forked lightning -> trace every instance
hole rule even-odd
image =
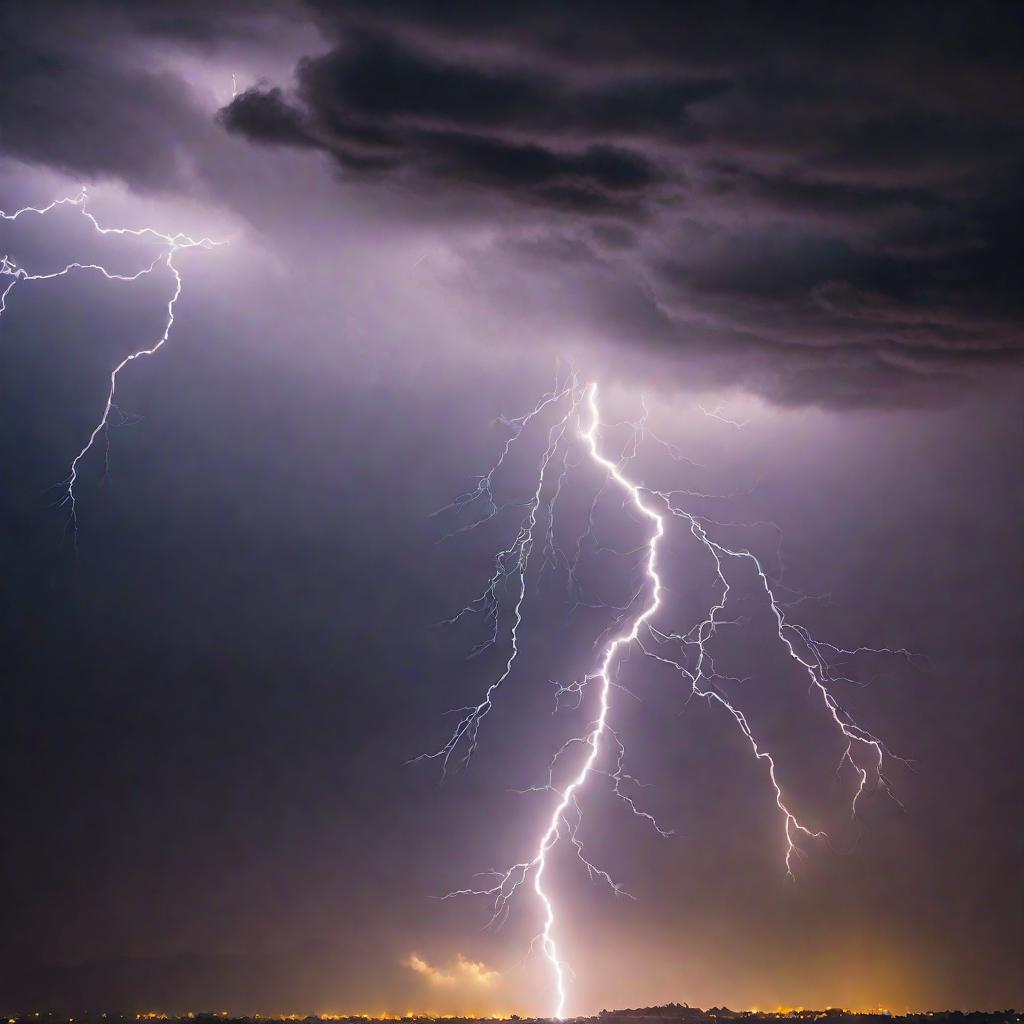
[[[65,276],[74,271],[93,271],[112,281],[132,282],[152,273],[162,266],[170,272],[172,283],[163,329],[155,341],[130,353],[114,366],[110,373],[108,390],[102,412],[82,447],[70,462],[68,474],[62,484],[63,492],[59,503],[69,509],[68,528],[76,542],[78,528],[76,487],[83,461],[96,444],[101,434],[106,434],[110,426],[110,417],[116,411],[115,398],[119,374],[128,364],[141,357],[155,354],[168,340],[175,321],[175,307],[182,290],[181,274],[174,261],[175,254],[184,249],[199,248],[209,249],[224,244],[206,237],[197,239],[182,233],[171,235],[151,227],[131,228],[102,226],[87,207],[88,192],[83,188],[75,195],[56,200],[43,207],[23,207],[10,213],[0,210],[0,220],[11,221],[30,215],[44,216],[62,207],[75,207],[99,235],[127,236],[155,241],[159,250],[152,260],[130,274],[113,273],[101,265],[91,263],[71,262],[58,270],[45,273],[34,273],[21,266],[6,253],[0,259],[0,278],[8,279],[0,294],[0,316],[6,311],[8,299],[17,284],[47,281]]]
[[[726,526],[685,508],[683,498],[704,495],[688,490],[661,491],[631,480],[625,469],[646,440],[658,444],[677,462],[690,462],[676,448],[646,430],[647,411],[633,427],[630,442],[616,459],[603,452],[598,386],[571,378],[545,395],[528,414],[504,421],[510,433],[494,465],[471,489],[441,511],[466,515],[469,521],[454,533],[476,528],[509,508],[525,508],[512,544],[500,551],[483,592],[447,621],[451,623],[474,613],[482,614],[488,624],[487,637],[476,651],[507,641],[510,653],[478,704],[461,709],[459,721],[444,746],[417,759],[440,761],[443,767],[468,764],[478,745],[481,725],[493,709],[499,690],[512,674],[519,651],[530,561],[544,529],[544,568],[553,564],[568,574],[571,592],[579,598],[578,568],[586,539],[592,538],[597,503],[612,487],[622,495],[623,503],[647,529],[646,542],[633,552],[641,557],[639,584],[623,607],[614,608],[614,626],[602,644],[596,668],[577,681],[557,686],[556,702],[569,693],[578,708],[595,688],[596,712],[585,732],[560,746],[549,765],[547,783],[532,789],[551,793],[552,809],[541,825],[530,855],[507,869],[483,872],[489,883],[448,893],[443,899],[472,895],[490,899],[493,923],[505,920],[512,897],[529,880],[540,903],[541,928],[535,939],[552,970],[555,993],[553,1015],[561,1019],[566,1013],[568,970],[558,949],[556,903],[548,879],[549,856],[561,838],[567,841],[589,875],[607,883],[615,893],[628,895],[620,884],[586,857],[578,832],[582,818],[581,795],[593,776],[608,778],[614,794],[663,837],[672,834],[637,804],[629,788],[637,783],[625,770],[625,748],[612,724],[612,696],[623,656],[633,649],[681,674],[691,694],[723,708],[764,767],[769,788],[780,816],[784,867],[791,878],[802,840],[829,840],[826,832],[803,823],[791,809],[778,775],[776,761],[721,684],[729,680],[716,671],[711,646],[720,626],[736,622],[722,618],[730,596],[729,566],[744,562],[754,570],[784,651],[806,676],[845,745],[839,767],[848,766],[855,775],[851,815],[868,789],[879,789],[896,800],[885,769],[894,756],[881,739],[856,722],[834,694],[833,684],[848,677],[837,674],[836,662],[866,653],[913,657],[907,651],[878,647],[841,648],[815,639],[805,627],[789,619],[779,589],[754,551],[717,540],[715,526]],[[658,561],[660,546],[672,521],[679,521],[713,565],[718,594],[702,619],[681,632],[659,624],[666,612]],[[569,476],[573,449],[580,449],[605,480],[591,500],[587,531],[568,552],[555,541],[554,517]],[[494,481],[527,427],[547,414],[552,416],[533,491],[526,501],[498,501]],[[503,638],[503,595],[511,588],[511,622]],[[563,760],[575,758],[567,781],[557,781]]]

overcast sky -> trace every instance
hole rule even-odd
[[[433,899],[530,852],[551,795],[512,792],[544,781],[548,757],[592,717],[592,708],[554,714],[551,682],[590,671],[609,610],[570,608],[564,584],[533,561],[520,656],[467,769],[441,780],[437,764],[404,762],[445,742],[454,708],[476,701],[508,657],[508,634],[480,658],[465,660],[487,623],[433,624],[473,599],[518,528],[516,509],[440,544],[459,516],[430,517],[497,458],[510,428],[570,360],[583,380],[600,380],[609,423],[639,417],[692,463],[649,440],[630,466],[644,483],[732,497],[687,500],[721,526],[722,542],[749,545],[802,601],[790,613],[834,644],[909,648],[921,658],[858,658],[836,698],[911,765],[893,761],[888,776],[903,811],[873,783],[852,820],[842,743],[773,637],[755,577],[737,572],[733,626],[714,642],[728,691],[771,745],[798,813],[834,839],[810,844],[787,880],[780,820],[764,770],[722,709],[687,698],[681,678],[638,656],[623,664],[615,718],[647,805],[676,836],[661,840],[596,784],[585,805],[587,848],[637,899],[615,898],[562,848],[552,867],[573,1012],[674,1000],[739,1007],[832,1004],[925,1008],[1021,1006],[1023,859],[1019,616],[1022,557],[1020,187],[1024,148],[1020,13],[1009,5],[515,4],[90,2],[7,6],[0,14],[0,209],[40,206],[85,186],[101,223],[213,236],[229,244],[176,256],[183,284],[170,343],[124,371],[113,429],[82,465],[76,556],[59,485],[102,410],[111,366],[159,335],[174,282],[166,268],[128,284],[86,273],[15,285],[0,321],[0,423],[3,633],[0,1010],[108,1008],[279,1012],[453,1010],[546,1012],[552,978],[529,948],[541,911],[525,891],[502,929],[489,929],[486,903]],[[128,274],[160,253],[150,241],[95,234],[76,207],[0,223],[0,253],[41,274],[78,259]],[[667,537],[665,629],[686,628],[715,595],[710,565],[684,529]],[[509,498],[530,494],[545,423],[523,434],[500,484]],[[629,566],[591,551],[587,592],[612,605],[629,596]],[[636,525],[606,493],[598,519],[610,546],[636,542]],[[595,480],[578,466],[564,508],[567,543]],[[612,452],[628,445],[622,425],[601,435]]]

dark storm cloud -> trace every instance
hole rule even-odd
[[[298,71],[300,108],[289,104],[279,89],[253,90],[238,98],[224,114],[226,127],[262,142],[315,147],[329,152],[347,173],[397,173],[442,183],[448,188],[480,187],[514,199],[573,212],[639,215],[640,209],[630,198],[654,191],[663,179],[655,161],[640,152],[612,143],[611,133],[626,133],[640,121],[657,121],[659,110],[684,110],[687,96],[700,95],[707,87],[673,86],[665,95],[642,90],[635,96],[598,90],[571,92],[557,78],[515,71],[501,72],[438,59],[380,37],[357,34],[342,49],[302,62]],[[551,140],[570,133],[584,140],[581,146],[557,146]]]
[[[195,134],[201,125],[173,78],[119,67],[98,56],[40,50],[31,41],[21,40],[17,49],[4,48],[0,56],[0,75],[6,95],[25,97],[26,103],[5,102],[0,113],[0,131],[4,154],[31,163],[40,163],[69,172],[91,176],[114,174],[144,185],[166,185],[178,178],[178,140]],[[155,109],[162,111],[159,121],[146,111]],[[54,131],[57,122],[63,130]]]
[[[589,316],[593,330],[628,340],[640,350],[683,355],[698,351],[721,363],[720,372],[786,401],[914,402],[986,367],[1015,361],[1021,352],[1020,241],[1010,226],[1022,218],[1019,177],[1024,168],[1024,91],[1017,64],[1022,43],[1021,15],[1010,6],[806,5],[582,5],[368,4],[318,5],[321,24],[336,44],[327,52],[300,62],[292,92],[266,86],[239,97],[221,116],[227,128],[261,142],[321,149],[353,180],[401,182],[448,214],[459,205],[506,227],[506,254],[523,253],[515,238],[528,222],[532,247],[559,252],[577,318]],[[525,218],[509,228],[509,205],[521,205]]]
[[[741,384],[783,401],[898,405],[944,395],[978,373],[1017,362],[1021,351],[1021,175],[1024,170],[1024,92],[1020,70],[1022,15],[1011,5],[805,4],[522,3],[514,5],[327,2],[136,3],[98,0],[3,9],[0,83],[9,99],[0,113],[0,153],[88,177],[116,176],[136,187],[235,194],[243,171],[233,158],[207,158],[230,132],[262,145],[323,152],[346,183],[379,192],[372,206],[395,225],[432,216],[441,226],[480,223],[493,243],[470,260],[471,290],[501,314],[505,281],[543,266],[552,273],[533,275],[531,315],[542,314],[563,334],[602,339],[623,374],[634,360],[680,366],[686,377]],[[213,123],[181,70],[153,55],[169,48],[208,56],[224,46],[269,48],[287,19],[314,24],[324,37],[323,50],[298,62],[293,82],[267,82],[242,93]],[[527,334],[538,334],[516,295],[511,302]]]

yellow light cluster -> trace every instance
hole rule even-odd
[[[432,1011],[408,1011],[402,1014],[373,1014],[357,1012],[285,1013],[266,1016],[258,1014],[244,1015],[256,1020],[291,1022],[303,1021],[309,1018],[325,1021],[361,1020],[370,1021],[405,1021],[417,1019],[444,1020],[448,1021],[475,1020],[508,1021],[514,1016],[509,1013],[477,1013],[471,1012],[442,1014]],[[134,1014],[137,1021],[164,1021],[178,1019],[183,1016],[191,1020],[197,1016],[193,1011],[184,1015],[170,1014],[163,1011],[147,1011]],[[229,1011],[223,1010],[208,1015],[227,1018],[231,1015]],[[15,1018],[10,1018],[6,1024],[19,1024]]]

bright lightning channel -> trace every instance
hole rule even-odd
[[[587,402],[590,414],[589,426],[581,432],[591,457],[628,495],[630,500],[642,516],[652,521],[653,530],[647,545],[646,575],[650,585],[649,603],[633,620],[629,630],[616,636],[607,644],[596,678],[599,682],[599,715],[585,741],[590,749],[577,775],[562,791],[561,799],[556,806],[535,855],[534,888],[544,907],[544,923],[541,939],[543,951],[555,974],[558,997],[554,1016],[560,1019],[564,1016],[566,998],[565,975],[553,935],[555,920],[554,906],[543,885],[547,854],[558,838],[560,822],[593,768],[607,730],[612,668],[621,648],[629,646],[638,636],[641,628],[661,606],[661,583],[656,566],[657,545],[664,532],[663,518],[642,501],[639,489],[624,476],[616,465],[601,454],[598,448],[597,435],[600,419],[597,401],[597,385],[593,383],[587,389]]]
[[[556,710],[562,695],[572,694],[578,708],[591,685],[597,688],[597,712],[586,732],[563,743],[549,763],[547,783],[523,792],[551,792],[555,800],[530,856],[506,869],[480,873],[491,881],[483,887],[455,890],[442,897],[485,896],[492,902],[491,924],[505,921],[513,895],[530,879],[540,905],[542,926],[530,947],[539,945],[553,975],[555,993],[554,1018],[565,1018],[568,968],[558,951],[556,905],[546,880],[549,855],[564,835],[590,877],[601,879],[615,894],[630,896],[621,884],[587,858],[578,834],[582,818],[580,795],[592,775],[608,777],[613,794],[664,838],[673,834],[639,806],[623,785],[640,783],[625,770],[625,747],[611,724],[611,699],[621,661],[631,648],[679,673],[689,686],[689,698],[700,697],[726,711],[764,768],[781,819],[785,872],[792,879],[801,840],[830,841],[827,832],[804,824],[791,809],[778,776],[776,758],[757,737],[744,712],[728,696],[721,683],[735,680],[716,671],[711,645],[721,627],[740,623],[723,617],[731,591],[727,567],[738,562],[753,568],[775,624],[775,635],[790,659],[804,672],[846,746],[836,771],[846,766],[856,774],[849,812],[854,816],[868,788],[884,792],[898,804],[886,772],[887,759],[899,760],[878,737],[857,723],[832,692],[832,683],[858,681],[838,671],[838,664],[865,653],[915,659],[908,650],[866,646],[847,649],[816,639],[804,626],[789,619],[780,583],[749,548],[727,545],[714,537],[715,527],[743,525],[722,523],[689,510],[679,502],[685,497],[718,497],[691,490],[658,490],[630,480],[624,469],[648,437],[676,461],[696,465],[646,428],[647,411],[632,427],[632,439],[615,460],[602,452],[598,385],[570,379],[554,387],[525,415],[503,421],[510,433],[495,463],[476,485],[438,512],[470,513],[470,521],[447,536],[477,528],[512,506],[524,509],[513,543],[499,551],[484,591],[445,622],[451,624],[471,614],[482,614],[489,627],[487,638],[473,650],[476,654],[501,642],[502,594],[511,581],[513,595],[508,657],[478,704],[459,709],[460,719],[445,745],[415,760],[439,760],[445,772],[452,763],[467,766],[478,746],[479,731],[518,657],[529,566],[541,525],[546,522],[543,571],[551,564],[566,571],[575,603],[608,607],[582,599],[576,573],[587,539],[593,539],[597,503],[611,485],[651,528],[644,544],[620,555],[642,554],[642,579],[625,605],[615,608],[615,626],[603,645],[597,668],[576,682],[556,685]],[[663,587],[658,568],[659,545],[672,521],[680,521],[711,562],[719,592],[701,620],[682,632],[657,627],[654,620],[663,612]],[[578,538],[570,555],[555,542],[554,516],[572,465],[569,453],[574,445],[581,446],[588,460],[605,478],[591,502],[586,532]],[[548,411],[567,407],[548,429],[534,490],[526,501],[498,501],[494,480],[526,429]],[[580,747],[583,757],[567,784],[556,785],[555,772],[562,758]],[[601,768],[603,752],[611,753],[614,767]],[[549,480],[553,466],[560,467],[554,487]]]
[[[10,279],[0,293],[0,316],[6,311],[8,297],[19,283],[47,281],[68,275],[73,271],[94,271],[111,281],[134,282],[163,266],[171,273],[173,284],[166,306],[166,315],[162,330],[155,341],[130,353],[114,366],[109,375],[109,386],[102,412],[82,447],[70,462],[68,474],[62,483],[63,493],[57,504],[69,508],[68,528],[76,545],[78,529],[76,488],[82,462],[95,446],[101,434],[105,437],[109,449],[110,416],[118,410],[115,401],[119,373],[134,360],[154,354],[168,342],[175,320],[175,307],[182,290],[182,276],[173,258],[179,251],[195,248],[210,249],[225,244],[206,237],[196,239],[183,233],[168,234],[151,227],[131,228],[102,226],[87,207],[88,191],[83,187],[77,194],[56,200],[43,207],[26,206],[10,213],[0,210],[0,220],[15,221],[26,215],[44,216],[61,207],[69,206],[78,210],[97,234],[150,239],[160,243],[160,252],[150,261],[132,274],[113,273],[101,265],[91,263],[71,262],[59,270],[46,273],[33,273],[20,266],[7,253],[0,257],[0,277]]]

